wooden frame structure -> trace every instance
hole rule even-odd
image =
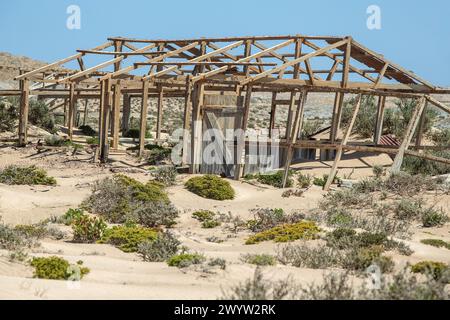
[[[289,114],[286,126],[286,137],[279,143],[287,152],[285,163],[285,181],[294,149],[312,147],[323,149],[336,149],[338,154],[326,185],[327,189],[333,179],[343,151],[354,149],[377,152],[396,153],[392,171],[399,171],[404,154],[426,156],[409,150],[412,137],[417,127],[422,130],[425,106],[428,102],[450,114],[450,107],[436,100],[430,94],[449,94],[450,90],[437,87],[413,73],[375,53],[349,37],[290,35],[286,36],[266,36],[188,39],[139,39],[112,37],[105,43],[89,50],[77,50],[76,54],[34,70],[19,75],[20,90],[0,90],[0,95],[19,95],[21,99],[20,110],[19,141],[21,145],[27,144],[27,132],[28,102],[30,96],[37,96],[43,99],[65,99],[68,134],[72,137],[76,114],[77,100],[85,100],[85,119],[88,99],[100,99],[99,121],[100,161],[107,161],[109,147],[118,148],[119,131],[127,129],[130,112],[130,98],[141,98],[140,134],[139,155],[144,149],[149,97],[158,98],[157,109],[156,142],[160,140],[164,105],[163,100],[168,97],[179,97],[185,99],[183,127],[191,132],[190,146],[185,135],[183,145],[183,162],[188,163],[186,152],[189,147],[193,158],[198,157],[201,140],[198,124],[202,117],[204,97],[207,93],[245,95],[241,129],[246,129],[252,92],[272,92],[270,129],[274,129],[276,109],[282,105],[289,105]],[[348,140],[360,104],[355,107],[351,124],[340,141],[338,136],[345,94],[371,95],[379,97],[376,129],[374,127],[374,143],[370,146],[349,145]],[[309,92],[328,92],[335,95],[335,99],[329,140],[314,143],[298,140],[302,129],[304,105]],[[401,147],[395,150],[378,144],[382,131],[386,97],[400,97],[420,99]],[[235,178],[242,176],[241,154],[245,148],[239,147]],[[105,60],[87,68],[87,60],[92,57]],[[278,93],[291,93],[288,100],[277,99]],[[189,172],[198,173],[198,165],[191,163]],[[421,132],[418,132],[415,148],[420,148]],[[447,159],[432,157],[436,161],[448,163]],[[61,67],[73,64],[69,71]]]

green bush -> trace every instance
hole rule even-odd
[[[142,227],[138,226],[114,226],[105,231],[103,237],[97,242],[101,243],[105,243],[113,245],[117,247],[121,250],[125,252],[136,252],[138,249],[138,245],[146,241],[153,241],[157,239],[158,233],[155,229]]]
[[[161,183],[166,186],[170,186],[175,184],[176,178],[178,174],[178,173],[175,167],[171,166],[168,166],[159,168],[154,172],[151,174],[154,176],[155,180]]]
[[[372,137],[373,133],[373,128],[375,127],[377,112],[377,102],[375,97],[370,95],[363,95],[361,101],[360,108],[358,113],[356,119],[353,129],[354,132],[363,138],[368,138]],[[342,122],[345,127],[349,125],[357,99],[358,98],[354,97],[344,102],[343,106],[342,117]]]
[[[430,274],[434,280],[444,280],[444,282],[449,283],[450,279],[450,267],[446,264],[441,262],[429,261],[422,261],[418,263],[411,266],[411,270],[413,273]]]
[[[283,209],[279,208],[272,209],[270,208],[259,208],[251,210],[254,216],[254,219],[247,222],[248,227],[251,231],[255,232],[259,232],[270,229],[278,225],[285,224],[290,224],[299,222],[305,218],[304,214],[298,213],[293,213],[289,214],[285,213]]]
[[[16,231],[21,235],[28,239],[34,239],[38,240],[43,238],[47,236],[48,235],[48,231],[44,224],[34,224],[32,225],[16,225],[14,228],[15,232]]]
[[[251,175],[247,175],[246,178],[249,179],[255,179],[259,182],[263,184],[270,185],[277,188],[282,188],[283,186],[283,182],[284,172],[285,171],[281,170],[273,173],[268,173]],[[289,170],[288,177],[286,184],[286,187],[292,187],[294,182],[292,178],[293,172]]]
[[[446,242],[440,239],[425,239],[421,240],[421,243],[428,245],[429,245],[440,248],[442,247],[446,248],[450,250],[450,242]]]
[[[134,209],[131,217],[135,217],[136,221],[142,225],[148,227],[155,227],[163,225],[167,227],[171,227],[176,224],[176,219],[179,215],[179,211],[175,207],[173,204],[162,201],[147,201],[138,206]]]
[[[275,257],[271,255],[265,254],[246,254],[241,257],[241,260],[246,263],[253,264],[260,266],[272,266],[276,265],[277,262]]]
[[[29,105],[29,113],[28,118],[29,122],[50,132],[54,130],[55,126],[55,121],[53,115],[49,110],[47,105],[43,101],[35,100],[30,100]]]
[[[76,209],[70,208],[63,216],[59,217],[57,221],[60,223],[67,225],[71,225],[74,220],[78,220],[79,219],[86,214],[84,212],[82,209]]]
[[[86,138],[86,143],[89,145],[98,145],[100,144],[99,137],[94,137],[96,136],[92,137]]]
[[[251,236],[246,240],[245,244],[249,245],[258,243],[264,241],[268,241],[272,240],[276,242],[285,242],[294,241],[300,239],[311,240],[317,238],[320,231],[319,227],[314,222],[306,221],[296,223],[292,224],[286,224],[282,225],[263,231]]]
[[[229,182],[219,177],[212,175],[206,175],[198,177],[194,177],[188,180],[185,184],[186,188],[190,191],[202,197],[210,199],[219,200],[225,200],[234,199],[235,193]]]
[[[406,199],[402,199],[397,203],[394,208],[394,213],[397,219],[413,220],[420,216],[423,210],[423,204],[424,204],[422,199],[412,200]]]
[[[168,161],[170,158],[172,150],[171,148],[167,148],[157,145],[146,145],[145,148],[150,151],[148,151],[146,155],[146,161],[151,165],[156,165],[164,161]]]
[[[27,238],[23,234],[17,230],[5,224],[0,223],[0,249],[13,250],[18,250],[24,247],[28,247],[32,246],[32,242]]]
[[[15,99],[9,98],[5,98],[0,101],[0,132],[13,131],[18,120],[19,116],[19,107],[18,109],[19,102]]]
[[[432,208],[428,208],[428,209],[422,212],[422,218],[421,216],[423,228],[424,227],[433,227],[442,226],[444,223],[448,221],[448,217],[445,212],[441,211],[438,211]]]
[[[102,238],[107,228],[106,224],[102,218],[95,217],[91,217],[84,214],[74,218],[72,222],[72,227],[74,235],[74,241],[84,243],[92,243]]]
[[[372,246],[370,247],[354,248],[350,250],[346,253],[342,259],[342,266],[346,269],[359,271],[363,271],[367,269],[370,265],[374,264],[378,265],[383,273],[387,273],[392,271],[394,267],[394,263],[390,257],[384,256],[382,255],[383,247],[379,246]]]
[[[217,227],[221,225],[221,222],[217,220],[205,220],[207,221],[203,221],[201,225],[202,225],[202,228],[209,229],[211,229]]]
[[[401,169],[411,174],[416,175],[427,175],[432,176],[445,174],[450,173],[450,165],[448,164],[411,156],[405,156],[404,160],[403,160]],[[450,159],[450,151],[446,150],[441,151],[431,151],[426,153],[430,155],[443,158]]]
[[[88,125],[81,125],[83,126],[79,126],[79,128],[82,132],[84,135],[93,137],[94,136],[98,133],[90,126]]]
[[[0,171],[0,183],[11,185],[56,185],[56,181],[55,178],[47,176],[47,174],[45,170],[38,168],[35,165],[23,167],[11,165]]]
[[[328,179],[328,175],[326,174],[325,174],[321,177],[314,177],[313,182],[313,184],[317,186],[324,187]]]
[[[169,200],[163,186],[156,182],[151,181],[145,184],[123,175],[116,175],[112,178],[106,178],[95,183],[92,190],[92,194],[83,202],[82,207],[88,211],[102,216],[108,221],[114,223],[123,223],[132,215],[136,216],[135,211],[142,207],[150,202],[163,202],[168,204]]]
[[[179,250],[180,242],[172,233],[168,232],[159,233],[155,240],[147,240],[138,244],[137,251],[142,257],[144,261],[157,262],[162,262],[168,259],[176,254]]]
[[[218,266],[220,267],[220,269],[225,270],[226,268],[226,260],[221,258],[215,258],[213,259],[212,259],[208,262],[208,266],[213,266],[211,267]]]
[[[205,259],[206,258],[202,255],[197,253],[190,254],[192,253],[181,253],[183,254],[174,255],[167,260],[167,265],[173,267],[184,268],[194,264],[201,264]]]
[[[293,244],[277,247],[277,258],[279,262],[285,265],[290,265],[297,267],[316,269],[324,269],[332,267],[339,267],[340,255],[338,251],[332,248],[323,245],[315,246],[309,246],[306,244],[302,243],[300,244]]]
[[[199,211],[195,211],[192,215],[192,219],[193,218],[201,222],[203,222],[209,220],[213,220],[216,216],[217,215],[213,212],[208,210],[197,210]]]
[[[353,247],[355,245],[357,234],[355,230],[346,228],[339,228],[327,233],[325,239],[327,243],[327,246],[339,249],[345,249]]]
[[[34,273],[34,277],[42,279],[61,280],[79,280],[91,271],[87,268],[82,266],[82,261],[80,261],[75,265],[70,265],[68,261],[62,258],[53,256],[51,257],[33,258],[30,263],[35,269]]]
[[[299,173],[297,177],[297,181],[298,181],[300,187],[303,188],[307,188],[311,185],[312,181],[312,179],[311,175],[307,174],[305,174]]]
[[[327,220],[326,222],[328,226],[339,227],[350,227],[354,224],[354,220],[351,214],[346,211],[345,209],[339,208],[330,208],[327,212]]]

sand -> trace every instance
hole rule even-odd
[[[216,267],[203,270],[195,267],[183,270],[169,266],[165,263],[145,263],[136,253],[125,253],[112,246],[104,244],[76,244],[66,240],[43,239],[40,246],[31,251],[30,256],[60,256],[73,263],[81,259],[91,271],[80,283],[33,279],[31,268],[25,264],[9,262],[6,251],[0,249],[0,299],[215,299],[221,297],[223,291],[251,277],[256,266],[243,263],[239,257],[246,253],[260,253],[275,254],[277,245],[271,242],[248,246],[243,243],[250,232],[244,231],[235,234],[222,228],[202,229],[199,222],[191,218],[192,210],[207,209],[224,213],[230,212],[244,219],[251,218],[250,210],[256,208],[283,208],[286,212],[308,210],[316,207],[325,193],[318,187],[314,186],[307,190],[302,197],[281,198],[282,190],[270,187],[254,185],[246,182],[230,181],[237,194],[234,200],[220,202],[201,198],[185,190],[182,183],[189,178],[182,174],[176,186],[168,188],[169,198],[181,212],[178,222],[173,231],[186,246],[211,258],[219,257],[227,260],[226,270]],[[0,184],[0,215],[5,223],[13,225],[35,223],[54,216],[62,215],[69,208],[77,207],[90,192],[90,186],[95,180],[110,176],[115,172],[139,165],[134,158],[127,155],[113,155],[111,164],[104,166],[95,165],[89,161],[90,156],[85,154],[73,156],[69,153],[52,152],[39,154],[32,148],[18,149],[6,147],[0,151],[0,167],[10,164],[34,164],[46,169],[50,175],[57,179],[57,186],[9,186]],[[442,228],[416,229],[411,239],[407,242],[415,252],[408,257],[390,253],[399,268],[407,262],[417,262],[423,260],[435,260],[450,263],[450,250],[423,245],[419,240],[425,238],[439,238],[450,241],[449,225]],[[370,175],[372,164],[389,165],[393,161],[386,155],[367,155],[360,159],[349,154],[344,157],[339,175],[355,179]],[[296,281],[303,284],[320,281],[325,271],[279,265],[262,269],[267,279],[283,279],[290,275]],[[328,173],[332,162],[310,162],[294,166],[315,175]],[[429,199],[449,208],[450,195]],[[149,180],[150,174],[142,172],[130,173],[131,177],[144,181]],[[216,236],[226,241],[220,243],[207,242],[207,237]]]

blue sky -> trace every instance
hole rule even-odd
[[[313,35],[351,35],[358,41],[371,49],[381,53],[387,58],[437,85],[449,86],[450,56],[450,2],[446,0],[413,1],[395,0],[348,0],[344,1],[324,0],[309,1],[293,0],[239,0],[216,1],[196,0],[147,1],[139,0],[118,1],[114,0],[42,0],[38,1],[20,0],[1,0],[0,5],[0,50],[51,62],[72,54],[79,48],[90,48],[104,42],[108,36],[122,36],[152,38],[181,38],[219,36],[304,34]],[[67,8],[71,3],[81,7],[81,30],[66,29]],[[378,5],[381,9],[381,30],[369,30],[366,26],[367,15],[366,10],[369,5]]]

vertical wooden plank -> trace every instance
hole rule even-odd
[[[245,145],[246,133],[248,122],[249,114],[251,99],[252,91],[253,89],[251,85],[247,86],[246,94],[244,102],[244,106],[241,129],[242,129],[242,136],[238,137],[238,141],[236,157],[236,164],[234,174],[234,179],[239,180],[243,172],[243,168],[244,164],[242,159],[245,152]]]
[[[296,99],[296,92],[292,92],[290,96],[290,98],[288,114],[286,125],[286,132],[285,137],[287,140],[291,133],[292,127],[293,116]]]
[[[85,126],[87,122],[89,109],[88,106],[89,99],[87,97],[85,100],[85,105],[83,117],[83,126]]]
[[[185,104],[184,113],[183,130],[184,128],[183,137],[183,145],[182,160],[182,164],[185,165],[189,162],[188,141],[189,138],[190,120],[192,109],[192,86],[191,75],[186,76],[186,83]]]
[[[112,142],[112,146],[113,150],[118,148],[119,140],[119,133],[120,115],[120,111],[121,89],[121,85],[119,81],[115,84],[114,89],[113,107],[112,110],[113,115],[112,122],[112,128],[111,128],[113,140]]]
[[[131,113],[131,98],[128,94],[124,93],[123,98],[123,105],[122,124],[121,126],[122,134],[129,130],[129,124]]]
[[[191,133],[191,161],[189,173],[193,174],[198,172],[201,161],[202,137],[202,128],[201,111],[204,101],[204,83],[197,83],[195,86],[193,98],[194,100],[192,116]]]
[[[102,113],[103,111],[102,120],[103,120],[101,138],[99,146],[100,148],[100,162],[105,163],[108,161],[109,151],[109,134],[110,116],[111,112],[112,100],[111,83],[109,79],[104,80],[104,91],[103,104]]]
[[[350,63],[351,55],[351,47],[352,39],[351,37],[347,37],[348,41],[346,45],[346,48],[344,54],[343,68],[341,86],[344,88],[346,88],[348,84],[349,72]]]
[[[325,191],[329,190],[330,187],[334,179],[337,172],[338,166],[343,153],[343,148],[347,143],[349,138],[359,110],[361,102],[362,95],[360,94],[359,93],[358,97],[353,113],[350,123],[346,131],[337,151],[335,159],[326,183],[324,187]]]
[[[65,98],[64,101],[64,126],[67,127],[68,127],[68,103],[69,99],[67,98]]]
[[[379,96],[378,100],[376,124],[374,136],[374,144],[378,145],[379,144],[382,133],[384,118],[385,105],[386,97],[384,96]]]
[[[293,149],[293,144],[295,144],[299,135],[302,132],[304,113],[304,106],[306,102],[307,96],[307,92],[301,92],[298,103],[297,108],[294,125],[292,133],[288,139],[287,144],[287,153],[284,168],[285,168],[283,178],[282,187],[285,188],[286,186],[289,174],[289,170],[292,160],[294,150]]]
[[[417,147],[421,146],[423,137],[423,133],[425,125],[426,117],[427,104],[426,103],[420,118],[419,125],[417,130],[416,141],[415,143]]]
[[[155,143],[157,144],[160,142],[161,136],[162,119],[163,113],[163,104],[164,90],[161,84],[158,87],[158,91],[157,110],[157,115],[156,132]]]
[[[330,133],[330,143],[334,143],[337,137],[338,127],[338,114],[340,98],[341,93],[340,92],[336,92],[334,102],[332,115]]]
[[[25,146],[27,143],[27,130],[28,124],[29,102],[29,79],[24,79],[20,81],[21,96],[20,100],[19,121],[19,146]]]
[[[272,94],[271,107],[270,115],[269,130],[269,137],[272,138],[273,136],[273,131],[275,127],[276,113],[276,106],[277,108],[276,102],[277,92],[273,92]]]
[[[138,155],[141,156],[143,155],[145,144],[145,137],[147,124],[148,102],[148,94],[149,82],[147,81],[143,81],[142,86],[141,112],[140,119],[140,131],[139,146],[139,150]]]
[[[103,113],[105,102],[105,101],[106,81],[107,80],[103,80],[100,84],[100,100],[99,107],[98,124],[99,142],[103,141],[103,119],[104,111]]]
[[[75,84],[74,83],[70,83],[69,90],[69,104],[68,127],[68,131],[69,139],[72,140],[73,136],[73,128],[75,120],[74,118],[75,114],[75,105],[76,101],[74,92],[75,88]]]
[[[301,55],[302,44],[302,40],[301,38],[297,38],[295,42],[295,54],[294,59],[296,59],[300,57]],[[298,79],[300,74],[300,64],[298,63],[299,64],[295,64],[293,68],[293,79]]]
[[[418,102],[412,116],[405,133],[405,136],[395,158],[392,166],[390,172],[394,174],[400,172],[401,167],[405,151],[408,149],[417,126],[424,109],[426,105],[426,100],[423,96]]]

